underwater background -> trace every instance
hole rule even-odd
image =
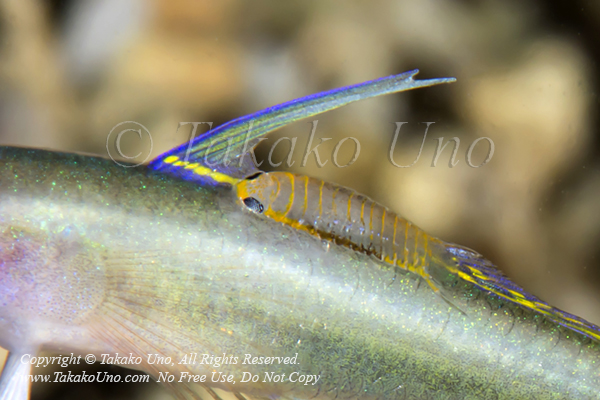
[[[371,99],[319,116],[315,137],[333,138],[320,146],[321,168],[312,154],[302,166],[312,123],[300,122],[272,135],[258,147],[257,155],[267,169],[287,169],[351,187],[386,205],[433,235],[477,250],[528,291],[555,306],[600,325],[600,151],[598,111],[600,44],[600,2],[593,0],[547,2],[540,0],[413,0],[331,1],[149,0],[21,1],[0,0],[0,144],[92,153],[142,163],[190,139],[189,125],[178,128],[181,121],[214,122],[213,127],[239,116],[301,96],[418,68],[421,79],[454,76],[458,83]],[[49,384],[33,386],[33,399],[108,398],[169,399],[169,395],[156,384]],[[133,133],[122,136],[117,149],[115,124],[133,120],[147,128],[140,137]],[[289,141],[281,141],[271,156],[271,164],[283,161],[280,167],[269,166],[269,155],[277,138],[299,138],[287,168]],[[339,168],[357,156],[353,141],[346,140],[333,163],[332,154],[340,140],[351,137],[360,142],[360,154],[350,166]],[[404,122],[394,149],[390,149],[397,122]],[[440,137],[448,145],[435,157]],[[456,136],[460,142],[451,168],[451,160]],[[424,141],[425,122],[432,122]],[[104,366],[113,373],[128,371]]]

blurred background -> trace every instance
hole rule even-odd
[[[271,136],[257,150],[258,159],[265,159],[278,136],[298,137],[291,170],[349,186],[376,199],[437,237],[477,249],[528,291],[558,307],[600,325],[600,149],[597,99],[600,51],[600,1],[547,2],[540,0],[376,0],[366,1],[298,0],[279,1],[201,0],[0,0],[0,144],[116,155],[112,127],[123,121],[135,121],[146,126],[151,136],[126,135],[121,140],[122,154],[137,162],[147,161],[190,138],[190,128],[177,129],[180,121],[213,121],[216,126],[236,117],[300,96],[418,68],[422,78],[456,76],[457,83],[363,101],[318,117],[316,136],[334,138],[319,147],[321,159],[330,161],[320,169],[312,155],[304,168],[301,164],[311,126],[309,121],[298,122]],[[32,388],[35,399],[102,398],[170,398],[158,385],[52,384]],[[332,165],[332,152],[339,139],[354,137],[362,144],[357,161],[344,169]],[[348,140],[338,153],[338,164],[347,164],[356,150]],[[392,153],[395,163],[412,167],[399,169],[388,159],[397,122],[405,122]],[[273,155],[273,162],[287,160],[289,142],[282,141]],[[471,156],[471,165],[482,165],[494,144],[493,158],[477,169],[466,163],[468,147],[481,137]],[[416,160],[425,130],[425,122],[436,122],[430,126],[420,158]],[[433,165],[439,138],[449,143]],[[460,140],[453,167],[449,166],[455,142]],[[107,367],[112,373],[126,373],[115,367]]]

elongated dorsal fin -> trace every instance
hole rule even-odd
[[[443,78],[424,80],[414,80],[415,75],[420,71],[415,70],[407,72],[311,95],[274,106],[228,122],[208,132],[161,155],[150,163],[149,167],[162,173],[173,175],[182,179],[210,185],[232,185],[239,179],[258,171],[248,153],[258,143],[259,139],[267,134],[293,122],[306,118],[343,106],[352,102],[382,95],[445,83],[455,82],[455,78]]]

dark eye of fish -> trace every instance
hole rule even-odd
[[[257,178],[264,173],[262,172],[258,172],[245,178],[247,180],[253,180]]]
[[[264,207],[256,198],[250,197],[246,197],[243,201],[246,206],[252,211],[259,214],[263,212],[264,211]]]

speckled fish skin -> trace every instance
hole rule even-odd
[[[452,306],[413,274],[381,264],[369,257],[320,240],[307,233],[254,215],[240,205],[231,189],[202,187],[137,168],[124,168],[100,158],[4,147],[0,149],[0,345],[16,352],[36,351],[42,348],[57,352],[133,354],[145,358],[152,353],[173,357],[174,365],[133,365],[156,376],[159,371],[209,373],[214,370],[235,374],[236,385],[218,387],[255,396],[294,398],[433,399],[596,399],[600,390],[600,346],[598,342],[565,328],[538,314],[484,293],[468,282],[452,281]],[[178,365],[186,353],[238,356],[238,363],[214,368],[207,364]],[[318,384],[262,383],[264,372],[320,374]],[[245,353],[255,356],[293,356],[298,352],[297,365],[242,365]],[[261,375],[258,383],[240,383],[242,371]]]

